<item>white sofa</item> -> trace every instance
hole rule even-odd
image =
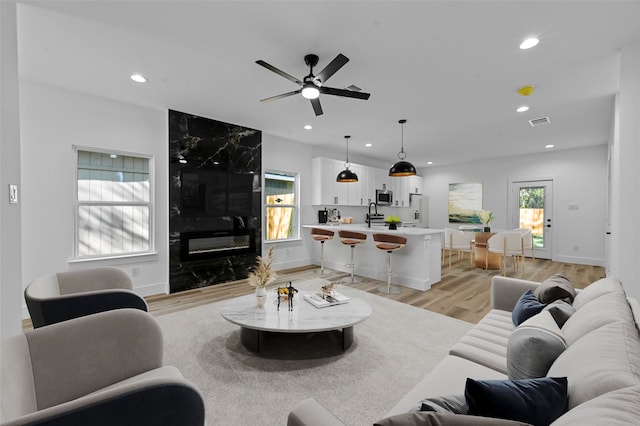
[[[555,426],[570,425],[619,425],[640,424],[640,333],[638,326],[640,308],[636,300],[628,299],[619,280],[612,278],[605,278],[590,285],[578,293],[573,302],[575,312],[563,325],[561,331],[567,347],[552,363],[547,377],[568,377],[568,411],[551,424]],[[386,414],[384,425],[415,424],[406,413],[418,410],[423,399],[451,395],[464,395],[466,379],[507,379],[507,345],[515,327],[512,320],[512,310],[519,298],[529,289],[534,290],[540,283],[518,279],[495,276],[491,286],[491,310],[476,326],[451,348],[450,353]],[[288,426],[337,425],[344,424],[311,397],[299,403],[291,412],[288,419]],[[440,419],[435,424],[468,424],[460,422],[467,416],[450,415],[446,420]],[[389,418],[399,420],[389,422]]]

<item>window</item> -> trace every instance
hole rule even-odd
[[[152,177],[150,157],[128,154],[101,152],[76,148],[77,165],[76,170],[77,184],[75,218],[76,222],[75,255],[76,259],[149,253],[152,247]]]
[[[298,174],[282,172],[265,172],[265,189],[266,241],[277,241],[297,239],[299,235],[298,226],[299,207],[298,202]]]

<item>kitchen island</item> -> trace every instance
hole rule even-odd
[[[355,247],[355,274],[385,282],[387,282],[387,253],[376,248],[373,238],[373,233],[380,233],[400,235],[407,238],[407,243],[405,247],[394,252],[392,256],[392,276],[391,280],[393,284],[424,291],[428,290],[433,284],[441,281],[441,263],[442,229],[417,228],[413,227],[400,227],[396,230],[390,230],[385,226],[373,225],[369,228],[366,224],[315,224],[302,226],[306,229],[304,233],[311,247],[313,263],[320,266],[320,244],[312,240],[310,234],[310,228],[320,228],[336,232],[333,239],[325,243],[324,252],[324,268],[346,272],[351,272],[350,263],[351,250],[350,246],[342,244],[338,234],[339,230],[347,230],[367,234],[367,242]]]

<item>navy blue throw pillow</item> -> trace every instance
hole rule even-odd
[[[529,318],[539,313],[544,309],[546,305],[539,302],[532,290],[528,290],[519,298],[514,307],[512,313],[512,320],[515,326],[518,326]]]
[[[466,382],[465,396],[469,409],[469,414],[473,415],[505,419],[523,422],[538,426],[547,426],[566,412],[568,401],[566,377],[558,378],[543,377],[543,378],[516,380],[475,380],[468,378]]]

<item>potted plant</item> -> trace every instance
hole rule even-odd
[[[490,232],[490,226],[491,222],[495,219],[495,216],[493,212],[488,210],[484,210],[480,211],[479,216],[484,226],[484,232]]]
[[[266,260],[261,256],[257,256],[256,265],[253,270],[248,274],[248,283],[256,288],[256,297],[257,305],[260,309],[264,306],[267,297],[266,286],[274,281],[277,276],[275,272],[272,268],[274,246],[271,246],[268,252],[268,255]]]

